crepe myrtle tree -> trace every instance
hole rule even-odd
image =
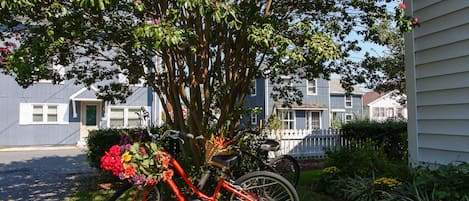
[[[302,94],[299,90],[285,83],[322,76],[327,78],[333,73],[342,74],[347,71],[343,84],[348,90],[360,74],[355,72],[359,64],[351,61],[349,55],[354,51],[360,51],[359,40],[349,37],[351,33],[362,35],[366,41],[379,42],[380,26],[386,22],[392,21],[397,17],[407,27],[410,19],[404,19],[401,12],[398,16],[385,7],[389,1],[379,0],[349,0],[339,1],[317,0],[312,1],[268,0],[217,1],[209,0],[2,0],[0,19],[1,39],[3,43],[0,61],[0,68],[3,73],[13,76],[20,86],[27,87],[42,79],[52,79],[58,82],[68,78],[86,86],[96,85],[100,90],[98,96],[107,101],[124,101],[131,93],[131,84],[142,82],[153,89],[164,105],[171,105],[172,113],[165,106],[166,123],[174,129],[183,130],[208,139],[212,134],[229,135],[239,126],[243,103],[253,79],[262,77],[279,84],[272,96],[287,103],[300,103]],[[51,65],[60,65],[67,67],[65,76],[54,71]],[[214,113],[219,114],[217,123],[213,124],[210,120]],[[126,82],[115,82],[117,77],[126,77]],[[188,109],[187,120],[183,116],[183,107]],[[193,150],[201,149],[193,144]]]

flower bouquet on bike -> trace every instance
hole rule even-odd
[[[188,199],[214,201],[222,199],[225,200],[243,200],[247,201],[270,200],[277,200],[281,201],[294,200],[298,200],[298,196],[294,188],[286,179],[275,173],[263,171],[258,171],[246,174],[234,180],[228,171],[221,171],[222,175],[217,175],[213,177],[215,173],[220,173],[217,169],[229,170],[230,166],[238,164],[238,152],[230,146],[236,139],[226,140],[220,136],[215,136],[205,141],[205,147],[206,168],[203,175],[198,180],[198,184],[193,184],[193,180],[189,179],[179,162],[162,148],[159,143],[163,138],[167,137],[181,141],[183,144],[185,139],[195,138],[192,134],[182,132],[173,130],[168,130],[163,133],[161,138],[154,138],[152,133],[149,133],[153,140],[152,142],[144,142],[122,145],[114,145],[101,157],[101,168],[112,173],[130,184],[119,190],[110,198],[111,201],[118,200],[175,200],[184,201]],[[216,186],[212,195],[208,195],[202,190],[207,182],[208,178],[217,178]],[[169,186],[172,193],[170,197],[163,196],[160,192],[159,185],[155,185],[161,182]],[[173,179],[174,174],[179,175],[187,186],[189,190],[183,191]]]
[[[166,180],[173,175],[173,171],[169,168],[169,156],[158,144],[150,142],[145,142],[141,143],[138,143],[122,145],[115,145],[110,148],[101,159],[101,163],[100,165],[102,169],[112,172],[113,175],[117,176],[122,180],[126,180],[136,186],[140,190],[147,186],[153,186],[162,180]]]

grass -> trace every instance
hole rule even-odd
[[[88,201],[92,198],[91,200],[96,201],[104,201],[108,199],[115,191],[111,188],[111,181],[104,179],[104,177],[96,173],[97,174],[90,175],[85,178],[83,178],[79,181],[80,183],[79,187],[75,189],[69,200],[74,201]],[[297,191],[300,197],[300,200],[305,201],[313,200],[316,201],[338,201],[333,198],[329,196],[320,193],[314,192],[313,187],[319,177],[321,170],[307,170],[301,172],[300,179],[299,183],[297,187]]]
[[[321,169],[317,169],[315,170],[310,170],[302,171],[300,175],[300,178],[299,183],[297,187],[297,191],[301,201],[307,201],[311,200],[318,201],[337,201],[329,196],[314,191],[313,187],[319,178],[319,174],[320,175],[322,170]]]

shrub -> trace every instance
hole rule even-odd
[[[342,127],[342,137],[348,141],[353,142],[364,142],[368,141],[374,143],[372,144],[383,150],[384,154],[389,158],[399,160],[407,160],[407,123],[403,121],[399,121],[391,120],[383,122],[379,122],[366,120],[357,120],[348,123]]]
[[[106,129],[96,130],[90,131],[87,142],[88,149],[87,154],[87,160],[91,167],[100,168],[100,159],[109,148],[113,145],[119,144],[122,145],[127,144],[131,144],[135,142],[149,141],[150,137],[146,134],[146,130],[142,128],[135,128],[133,129]],[[152,128],[152,133],[159,133],[163,128]]]
[[[374,175],[379,176],[386,176],[393,177],[408,178],[409,171],[406,163],[402,161],[389,160],[381,149],[375,150],[372,144],[366,144],[364,147],[344,148],[337,150],[330,150],[326,151],[328,157],[325,162],[325,167],[334,166],[341,170],[339,176],[346,177],[353,177],[355,176],[370,177]]]
[[[333,195],[337,193],[340,189],[338,184],[339,180],[339,175],[341,170],[339,169],[335,166],[331,166],[323,169],[322,170],[320,175],[319,176],[319,180],[316,182],[318,183],[316,189],[322,192]]]
[[[441,200],[442,201],[469,201],[469,164],[465,163],[457,165],[440,165],[436,170],[432,170],[427,167],[417,167],[412,173],[412,179],[409,181],[407,191],[405,192],[408,198],[412,200],[423,201]]]
[[[125,131],[117,129],[106,129],[104,130],[96,130],[90,131],[87,142],[88,149],[87,152],[87,160],[91,167],[98,168],[99,170],[100,164],[100,160],[101,156],[103,156],[105,151],[109,149],[112,145],[119,144],[121,140],[121,136],[124,135]]]
[[[354,178],[349,177],[345,179],[341,180],[340,184],[342,193],[341,196],[348,200],[359,201],[377,201],[404,200],[398,193],[402,185],[402,183],[396,179],[383,177],[382,178],[374,179],[363,177],[352,177]]]

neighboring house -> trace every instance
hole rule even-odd
[[[253,84],[253,89],[250,95],[246,98],[244,106],[247,108],[252,108],[257,107],[261,109],[261,114],[252,113],[249,117],[245,118],[244,124],[253,126],[265,125],[268,119],[273,115],[278,119],[281,125],[282,129],[326,129],[330,128],[332,115],[344,122],[362,114],[362,92],[354,93],[350,96],[345,96],[345,90],[337,90],[332,93],[329,88],[333,87],[335,89],[336,80],[329,81],[325,79],[318,78],[313,80],[303,80],[294,86],[301,90],[303,94],[302,105],[293,104],[289,106],[286,106],[280,102],[276,102],[269,96],[275,86],[271,82],[265,79],[258,79]]]
[[[419,18],[420,24],[412,33],[406,34],[405,43],[406,51],[405,55],[407,91],[409,150],[411,164],[429,163],[446,164],[450,163],[469,162],[469,1],[465,0],[440,1],[432,0],[405,0],[409,13]]]
[[[364,94],[363,101],[364,112],[369,119],[375,121],[383,121],[391,119],[396,120],[402,120],[407,119],[407,109],[405,105],[403,105],[399,102],[403,97],[399,95],[394,92],[381,93],[375,92],[368,92]]]
[[[329,83],[330,89],[329,87],[330,99],[330,105],[331,119],[335,122],[346,123],[354,119],[364,117],[362,102],[363,104],[363,98],[364,92],[358,86],[354,86],[354,90],[349,94],[346,93],[345,89],[343,89],[341,85],[340,80],[336,79],[332,79]]]
[[[134,92],[127,100],[126,104],[117,104],[113,105],[96,98],[97,89],[93,86],[90,90],[81,86],[74,85],[72,81],[65,81],[61,84],[53,85],[50,81],[44,80],[26,89],[21,88],[12,77],[0,74],[0,86],[2,86],[0,93],[0,113],[3,114],[0,118],[0,146],[57,145],[70,145],[74,144],[85,145],[89,130],[101,128],[126,128],[139,126],[143,124],[138,118],[135,112],[138,112],[142,106],[147,108],[152,113],[153,121],[161,121],[156,114],[161,114],[159,101],[155,101],[154,95],[149,88],[143,87],[135,87]]]

